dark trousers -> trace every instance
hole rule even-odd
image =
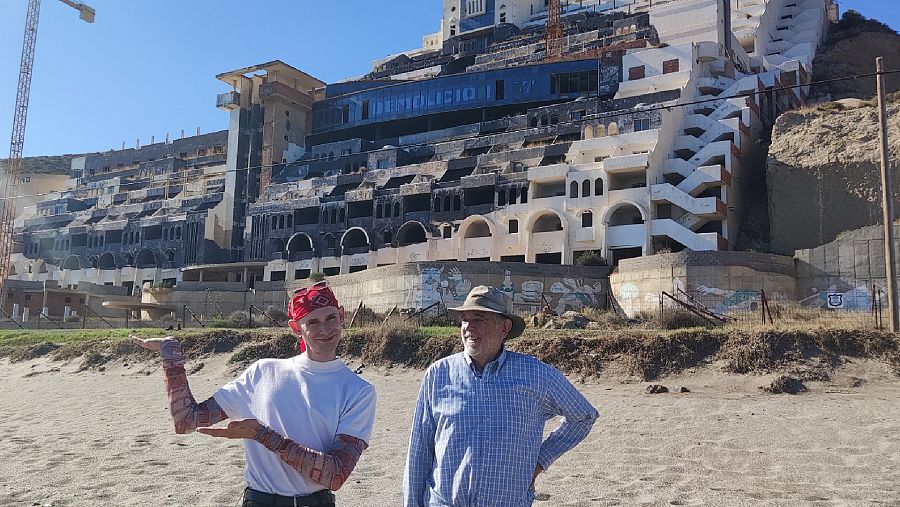
[[[335,507],[334,496],[330,491],[324,490],[301,498],[293,499],[293,498],[257,492],[247,488],[244,493],[243,507],[291,507],[295,505],[298,507],[313,506],[318,507]]]

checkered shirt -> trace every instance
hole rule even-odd
[[[410,441],[403,487],[404,507],[528,507],[533,504],[535,492],[530,486],[537,463],[545,470],[561,455],[575,446],[588,435],[598,413],[577,389],[556,369],[533,357],[504,350],[496,360],[486,365],[479,375],[469,357],[463,352],[438,361],[427,370],[420,388]],[[557,416],[564,418],[558,428],[542,443],[545,422]]]

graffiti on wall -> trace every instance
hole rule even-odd
[[[505,270],[498,288],[519,306],[530,306],[534,312],[545,304],[556,305],[552,308],[560,314],[570,310],[578,310],[585,307],[599,307],[605,304],[604,283],[600,281],[592,282],[579,278],[566,278],[553,281],[547,293],[545,282],[537,280],[525,280],[517,284],[510,270]],[[446,266],[426,265],[418,267],[419,273],[418,284],[407,288],[407,307],[421,309],[428,308],[438,304],[449,307],[460,306],[475,283],[464,276],[458,268],[454,267],[447,269]]]
[[[839,306],[841,310],[852,311],[860,311],[871,312],[873,304],[873,292],[871,286],[860,286],[847,290],[840,290],[837,285],[832,285],[822,291],[816,288],[810,289],[811,295],[799,301],[801,305],[816,308],[829,308],[829,296],[832,300],[832,307]],[[874,296],[874,301],[881,301],[882,309],[887,302],[881,300],[886,297],[882,288],[878,287],[877,292]],[[835,300],[839,301],[841,305],[834,305]]]

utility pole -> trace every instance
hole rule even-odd
[[[900,329],[900,310],[898,310],[898,300],[896,290],[895,260],[893,192],[888,145],[886,94],[884,80],[883,58],[879,56],[876,60],[878,102],[879,107],[881,158],[882,194],[883,209],[885,262],[886,268],[888,305],[890,313],[891,331],[897,333]]]

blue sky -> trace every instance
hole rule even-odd
[[[177,137],[183,129],[188,134],[226,129],[227,114],[215,109],[215,96],[228,88],[214,77],[219,73],[271,60],[280,59],[327,82],[367,73],[372,60],[420,46],[422,36],[438,30],[442,0],[352,0],[319,2],[300,0],[86,0],[98,12],[95,25],[80,22],[76,11],[55,0],[43,0],[25,146],[26,156],[100,151],[134,145],[138,138],[146,145],[152,136],[161,141],[167,132]],[[27,0],[0,0],[0,158],[7,156],[15,96]],[[842,10],[852,8],[900,29],[900,9],[894,0],[843,0]]]

